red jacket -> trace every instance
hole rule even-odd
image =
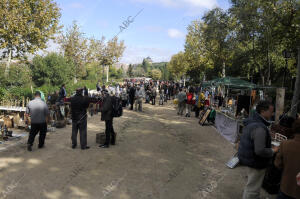
[[[190,105],[194,104],[193,97],[194,97],[193,93],[187,93],[187,104],[192,104]]]

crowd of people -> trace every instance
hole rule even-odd
[[[198,86],[192,86],[186,87],[179,83],[173,82],[156,81],[152,82],[126,82],[121,85],[100,86],[98,82],[96,86],[96,93],[89,93],[86,87],[77,89],[75,95],[69,99],[71,109],[72,121],[72,135],[71,137],[73,150],[77,147],[77,135],[79,130],[80,138],[80,145],[82,150],[90,149],[87,143],[87,110],[90,103],[100,104],[99,109],[101,113],[101,120],[105,122],[105,143],[98,147],[105,148],[116,144],[116,135],[113,125],[113,119],[122,115],[122,108],[128,107],[128,110],[143,111],[143,104],[148,103],[154,106],[158,97],[160,106],[164,105],[168,100],[172,100],[178,107],[177,114],[180,116],[191,117],[191,112],[195,111],[195,117],[199,117],[199,112],[204,109],[209,107],[211,95],[209,91]],[[267,168],[271,164],[282,170],[282,177],[278,199],[300,199],[300,120],[293,121],[293,139],[281,143],[280,147],[272,146],[271,141],[272,141],[269,128],[270,124],[269,120],[272,118],[274,111],[274,105],[269,101],[260,101],[257,105],[254,113],[249,116],[244,122],[244,126],[243,131],[239,145],[238,156],[241,165],[247,166],[247,172],[248,180],[243,192],[243,199],[256,199],[260,197],[260,190],[264,181]],[[41,93],[36,91],[35,98],[28,104],[26,113],[31,116],[31,129],[28,141],[28,151],[32,151],[32,146],[36,135],[40,132],[38,148],[43,148],[45,141],[49,112],[47,104],[41,98]],[[60,91],[56,93],[48,99],[50,104],[62,105],[66,100],[67,93],[63,84]]]

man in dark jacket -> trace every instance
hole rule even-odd
[[[130,110],[133,110],[133,105],[135,101],[135,94],[136,90],[134,86],[132,84],[129,91],[129,100],[131,107],[130,105]]]
[[[63,100],[67,95],[65,87],[65,84],[63,84],[59,92],[59,101],[62,102],[63,102]]]
[[[107,90],[104,90],[103,93],[104,98],[103,105],[101,109],[101,120],[106,122],[105,123],[106,129],[105,128],[106,140],[104,144],[99,146],[99,147],[104,148],[108,148],[110,144],[115,145],[115,133],[113,127],[113,98],[109,95]]]
[[[83,96],[82,93],[82,89],[77,89],[76,92],[75,96],[71,98],[71,102],[72,120],[72,148],[75,149],[77,145],[77,139],[78,129],[80,133],[80,139],[81,149],[83,150],[91,148],[87,145],[87,109],[89,106],[89,100],[88,98]]]
[[[244,123],[245,127],[244,127],[242,136],[240,141],[238,153],[238,157],[241,164],[247,166],[248,181],[245,188],[244,187],[243,199],[256,199],[260,198],[260,191],[266,170],[273,156],[278,150],[278,148],[272,149],[271,144],[271,138],[268,127],[271,124],[267,121],[270,120],[273,115],[274,110],[274,106],[268,101],[260,101],[256,107],[256,111],[251,118],[245,120]]]

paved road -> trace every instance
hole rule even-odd
[[[38,149],[35,144],[33,152],[27,152],[25,144],[11,148],[7,151],[0,153],[0,198],[15,199],[107,199],[200,199],[204,198],[231,199],[241,198],[242,192],[246,179],[244,168],[240,167],[233,170],[227,169],[224,164],[235,152],[232,145],[222,138],[213,127],[207,126],[203,127],[198,124],[196,118],[182,118],[176,115],[176,112],[172,106],[163,107],[146,105],[143,114],[125,110],[124,117],[114,120],[115,129],[118,134],[117,145],[107,149],[100,149],[95,142],[96,133],[104,131],[104,124],[98,115],[88,119],[88,142],[92,149],[84,151],[78,149],[72,150],[70,140],[71,126],[48,134],[45,149]]]

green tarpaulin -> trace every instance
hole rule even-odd
[[[222,78],[218,78],[207,82],[203,82],[202,86],[204,87],[221,86],[225,86],[229,88],[236,89],[254,89],[256,88],[256,84],[251,83],[247,81],[239,79],[240,78],[230,77],[226,77]]]

